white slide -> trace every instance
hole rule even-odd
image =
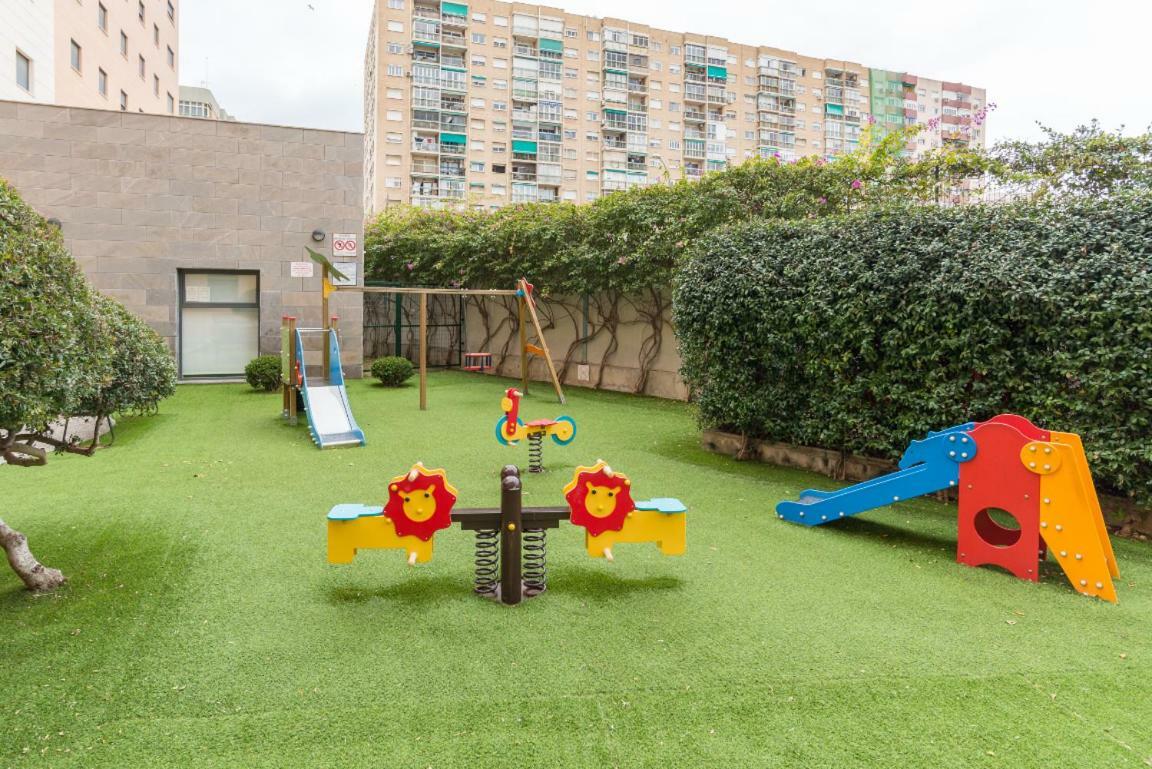
[[[363,439],[352,417],[344,386],[337,385],[309,387],[308,408],[310,419],[318,441],[322,447],[361,444]]]

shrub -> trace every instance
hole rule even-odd
[[[245,378],[248,384],[254,389],[266,392],[274,392],[282,386],[281,355],[260,355],[248,363],[245,367]]]
[[[94,300],[102,319],[105,332],[111,338],[110,376],[104,380],[94,396],[83,401],[79,408],[80,412],[101,418],[119,413],[130,413],[144,414],[155,410],[161,400],[174,394],[177,376],[175,362],[164,341],[148,326],[116,301],[96,293]]]
[[[380,381],[382,385],[390,387],[399,387],[414,374],[413,364],[405,358],[393,356],[386,356],[374,360],[370,369],[371,375]]]
[[[1093,471],[1106,488],[1152,502],[1152,247],[1152,193],[1106,198],[954,208],[916,207],[804,222],[746,224],[718,230],[701,241],[677,273],[673,311],[683,358],[683,374],[698,401],[702,423],[760,438],[893,458],[928,431],[1013,410],[1045,427],[1082,434]]]
[[[106,333],[91,289],[78,266],[64,246],[60,232],[27,206],[4,180],[0,179],[0,384],[0,430],[13,432],[22,426],[39,429],[62,414],[75,414],[84,399],[94,397],[110,375],[112,338]]]

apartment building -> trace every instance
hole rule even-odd
[[[0,99],[154,114],[176,114],[178,94],[178,54],[179,22],[177,0],[0,0]]]
[[[747,45],[712,36],[666,31],[620,19],[581,16],[542,6],[486,0],[465,3],[436,0],[376,0],[365,60],[365,210],[370,214],[392,204],[498,206],[510,203],[557,200],[590,201],[608,192],[684,178],[693,179],[753,157],[835,156],[855,149],[870,123],[880,132],[902,125],[924,125],[924,130],[907,149],[916,154],[949,143],[984,144],[984,129],[974,117],[987,104],[984,90],[871,68],[859,63],[808,56],[763,45]]]
[[[178,108],[180,116],[201,119],[228,121],[235,121],[235,118],[219,105],[212,91],[205,87],[197,87],[180,85],[179,90],[179,101]]]

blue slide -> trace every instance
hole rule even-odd
[[[800,525],[815,526],[887,505],[949,488],[959,483],[959,465],[970,460],[976,455],[976,443],[967,435],[975,423],[968,423],[937,432],[931,432],[925,439],[912,442],[899,462],[899,470],[837,491],[803,490],[798,501],[782,501],[775,507],[778,517]]]
[[[303,397],[311,435],[314,442],[321,449],[334,447],[365,444],[364,432],[359,428],[352,414],[346,390],[341,362],[338,338],[335,330],[313,329],[297,329],[295,342],[297,361],[304,361],[302,333],[327,333],[329,350],[329,369],[322,378],[309,377],[306,365],[301,365],[302,381],[300,389]]]

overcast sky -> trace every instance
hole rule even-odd
[[[985,87],[998,108],[988,121],[990,140],[1037,137],[1036,120],[1066,131],[1096,116],[1109,129],[1127,125],[1127,133],[1145,129],[1152,121],[1152,91],[1142,73],[1148,70],[1152,8],[1150,0],[960,0],[901,2],[894,0],[816,0],[765,3],[739,0],[561,0],[554,3],[572,12],[598,16],[613,15],[664,29],[709,33],[747,44],[765,44],[814,56],[845,59],[871,66]],[[221,104],[242,121],[362,131],[362,62],[373,0],[185,0],[181,6],[180,77],[182,85],[209,85]]]

